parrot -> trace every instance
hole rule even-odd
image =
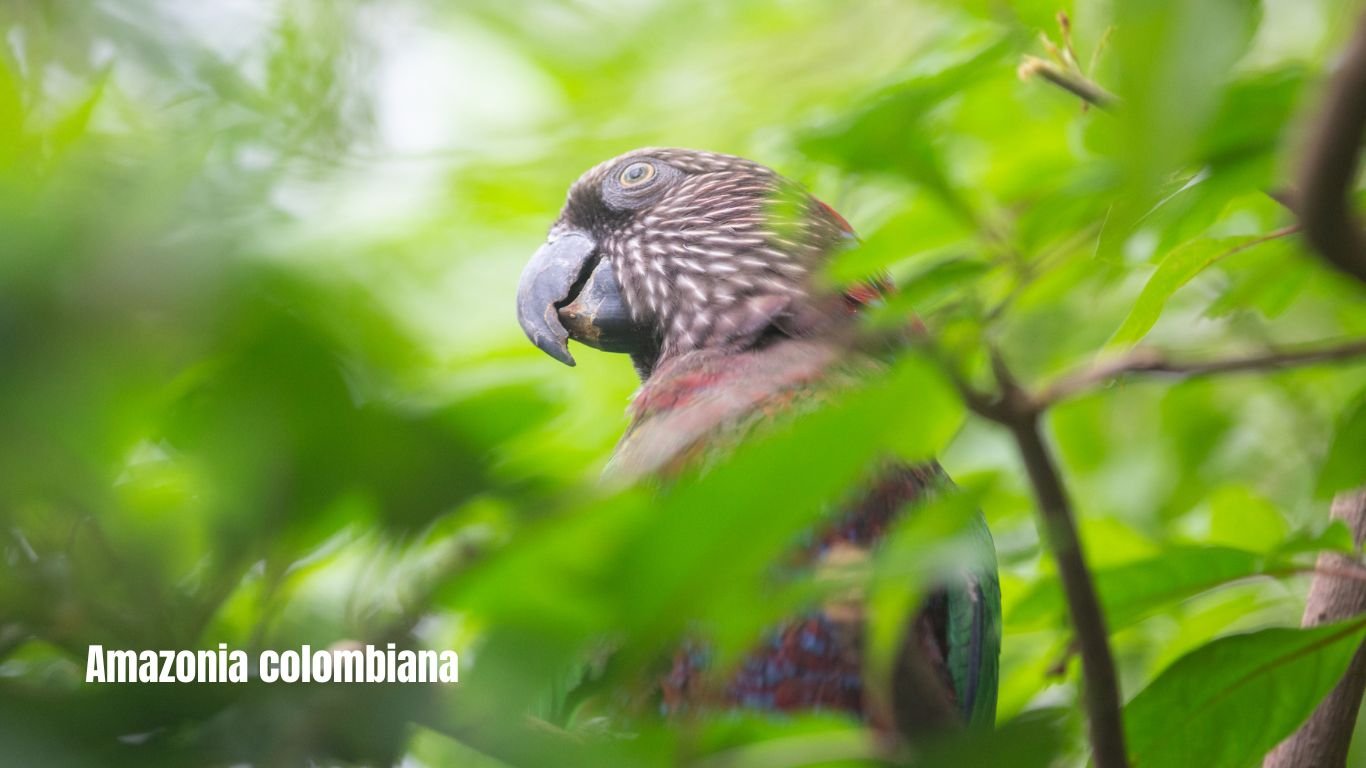
[[[643,148],[594,165],[571,184],[559,216],[521,274],[516,297],[519,324],[533,345],[565,365],[576,365],[567,341],[630,357],[641,384],[628,407],[629,423],[608,464],[607,473],[630,481],[673,478],[725,455],[755,431],[815,402],[849,376],[850,364],[870,356],[855,340],[858,321],[892,289],[883,276],[841,287],[824,280],[826,263],[857,240],[851,225],[836,210],[766,165],[732,155],[677,148]],[[864,619],[859,613],[818,606],[771,629],[719,684],[704,684],[708,655],[696,644],[683,644],[655,682],[661,709],[667,714],[714,708],[784,712],[838,711],[909,739],[965,727],[991,727],[995,721],[1001,630],[1000,588],[993,541],[979,512],[970,537],[976,558],[934,588],[906,619],[906,631],[895,666],[890,705],[875,705],[864,667]],[[914,465],[893,459],[870,468],[869,483],[831,513],[801,550],[805,561],[817,564],[870,552],[907,508],[950,483],[936,462]]]

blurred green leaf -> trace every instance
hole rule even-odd
[[[1270,552],[1282,547],[1287,536],[1289,527],[1280,511],[1266,499],[1244,486],[1229,486],[1217,490],[1209,499],[1210,513],[1210,532],[1207,543],[1256,552]]]
[[[933,135],[931,114],[972,84],[974,80],[995,67],[1000,67],[1011,47],[1006,39],[996,39],[964,60],[932,74],[914,77],[886,88],[870,98],[865,106],[833,123],[810,130],[801,141],[801,150],[812,157],[860,173],[897,175],[920,186],[937,197],[943,206],[971,226],[977,226],[978,218],[967,199],[948,174]]]
[[[1288,248],[1258,248],[1241,253],[1238,258],[1221,262],[1222,269],[1228,275],[1229,281],[1224,291],[1206,311],[1209,317],[1226,317],[1240,311],[1252,310],[1272,319],[1281,317],[1305,291],[1318,267],[1313,258],[1304,252],[1304,243],[1298,241],[1286,241]]]
[[[845,250],[835,260],[830,271],[836,281],[843,283],[864,279],[928,251],[965,240],[972,232],[932,197],[916,200],[869,235],[855,247]]]
[[[1274,163],[1274,154],[1282,148],[1285,132],[1303,92],[1308,74],[1302,65],[1292,64],[1285,67],[1241,77],[1229,84],[1215,114],[1200,141],[1197,156],[1217,167],[1224,167],[1237,163],[1260,163],[1269,171]],[[1250,186],[1257,184],[1258,180],[1251,180]]]
[[[1357,487],[1366,482],[1366,393],[1362,393],[1356,402],[1340,419],[1335,429],[1331,445],[1319,473],[1315,494],[1320,497],[1327,497],[1341,491]]]
[[[1117,631],[1143,618],[1160,607],[1238,580],[1269,572],[1271,567],[1262,555],[1226,547],[1168,546],[1160,555],[1098,570],[1093,574],[1110,631]],[[1010,623],[1024,628],[1042,626],[1063,616],[1064,605],[1059,585],[1052,579],[1037,583],[1033,589],[1017,601],[1007,618]]]
[[[1182,286],[1216,262],[1251,247],[1265,244],[1269,248],[1279,248],[1278,253],[1285,253],[1284,241],[1273,239],[1271,235],[1216,239],[1198,239],[1185,244],[1165,256],[1152,274],[1123,323],[1110,340],[1109,346],[1130,346],[1142,339],[1157,321],[1171,296]]]
[[[1114,22],[1118,31],[1113,37],[1114,59],[1119,79],[1115,88],[1124,104],[1117,124],[1122,138],[1119,160],[1128,170],[1130,182],[1139,194],[1150,192],[1170,173],[1191,159],[1198,138],[1215,114],[1232,67],[1248,45],[1261,12],[1257,0],[1214,0],[1192,4],[1183,0],[1121,0],[1115,4]]]
[[[1068,731],[1074,730],[1074,724],[1069,723],[1069,714],[1059,709],[1038,709],[1023,714],[1000,724],[992,731],[971,731],[942,743],[932,745],[911,764],[917,768],[955,768],[963,766],[998,766],[1002,768],[1046,768],[1057,764],[1058,755],[1064,751]]]

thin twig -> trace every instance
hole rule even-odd
[[[1025,56],[1017,70],[1018,76],[1025,81],[1037,75],[1079,97],[1089,104],[1105,110],[1113,109],[1119,102],[1118,98],[1098,84],[1079,73],[1068,71],[1053,63],[1034,56]]]
[[[1179,361],[1170,359],[1162,352],[1147,348],[1137,349],[1125,355],[1098,363],[1087,369],[1063,377],[1044,387],[1032,398],[1036,408],[1044,408],[1094,389],[1106,386],[1115,380],[1133,374],[1151,374],[1182,378],[1192,378],[1216,374],[1270,371],[1320,363],[1345,362],[1366,357],[1366,338],[1348,342],[1290,349],[1280,349],[1258,354],[1232,358],[1198,361]]]

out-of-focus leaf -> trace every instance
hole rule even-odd
[[[1340,491],[1357,487],[1366,481],[1366,393],[1363,393],[1339,421],[1335,430],[1332,443],[1320,471],[1315,493],[1321,497],[1328,497]]]
[[[1299,533],[1288,538],[1276,549],[1279,556],[1289,556],[1302,553],[1335,552],[1348,555],[1356,553],[1357,549],[1352,532],[1345,522],[1340,520],[1334,520],[1319,533]]]
[[[1057,14],[1061,12],[1072,13],[1075,3],[1070,0],[1016,0],[1008,4],[997,3],[992,0],[933,0],[934,3],[959,11],[970,13],[985,19],[998,21],[1014,17],[1029,28],[1043,32],[1052,32],[1056,25]]]
[[[742,765],[754,768],[789,766],[810,766],[814,768],[856,768],[879,765],[877,746],[865,731],[849,729],[828,730],[756,740],[718,752],[694,763],[695,768],[725,768]]]
[[[1140,194],[1153,191],[1166,176],[1192,157],[1198,138],[1215,113],[1232,65],[1245,49],[1254,30],[1260,7],[1256,0],[1213,0],[1197,3],[1180,0],[1122,0],[1116,3],[1114,21],[1119,31],[1113,38],[1114,58],[1118,73],[1117,91],[1125,104],[1117,119],[1121,138],[1119,161],[1127,168],[1132,189]]]
[[[1288,532],[1288,526],[1281,511],[1263,497],[1244,486],[1230,486],[1218,490],[1209,498],[1210,514],[1210,534],[1207,539],[1208,543],[1257,552],[1269,552],[1281,549]]]
[[[855,247],[840,254],[830,269],[832,277],[841,284],[867,278],[915,256],[971,237],[971,231],[932,198],[914,201],[908,208],[885,223]]]
[[[677,628],[684,616],[703,617],[717,612],[737,584],[763,584],[763,577],[792,545],[793,536],[814,522],[825,506],[838,501],[879,455],[898,454],[912,460],[925,460],[942,447],[962,423],[963,411],[955,392],[936,366],[915,354],[903,358],[886,377],[837,398],[832,404],[738,450],[732,459],[671,491],[659,504],[658,520],[622,553],[620,589],[635,621]],[[718,628],[735,635],[717,639],[720,645],[743,643],[748,629],[733,618],[729,626]],[[754,477],[785,477],[782,483],[754,483]],[[845,449],[834,453],[821,447],[843,445]]]
[[[951,259],[939,263],[912,277],[898,287],[908,306],[927,312],[933,310],[953,292],[960,296],[973,281],[990,271],[991,266],[986,263],[970,259]]]
[[[1164,257],[1150,278],[1121,326],[1110,340],[1109,346],[1129,346],[1142,339],[1157,321],[1172,294],[1215,262],[1252,246],[1267,242],[1267,247],[1276,247],[1278,240],[1266,241],[1267,236],[1251,236],[1239,238],[1198,239],[1181,246]]]
[[[1287,248],[1258,248],[1243,252],[1237,258],[1220,262],[1221,269],[1228,275],[1229,282],[1225,290],[1205,311],[1208,317],[1224,317],[1241,310],[1255,311],[1270,319],[1280,318],[1307,287],[1318,265],[1303,252],[1305,246],[1298,240],[1286,240]]]
[[[1261,72],[1231,83],[1224,94],[1222,102],[1201,140],[1198,150],[1200,159],[1220,167],[1238,163],[1256,163],[1270,167],[1272,155],[1280,150],[1287,126],[1294,115],[1307,78],[1307,73],[1301,65],[1291,65],[1271,72]]]
[[[18,154],[23,150],[26,113],[19,75],[12,70],[9,57],[0,57],[0,171],[7,169]]]
[[[917,768],[959,768],[969,766],[996,766],[1000,768],[1047,768],[1057,764],[1057,757],[1063,750],[1069,732],[1075,729],[1068,712],[1057,709],[1035,709],[1000,724],[993,730],[972,730],[945,742],[931,745],[911,764]]]
[[[866,587],[868,619],[866,633],[864,670],[869,681],[864,694],[890,703],[892,693],[888,687],[895,679],[893,669],[907,632],[907,616],[913,615],[922,598],[924,586],[935,582],[938,577],[953,579],[970,569],[995,570],[995,563],[981,560],[993,554],[983,540],[990,537],[978,512],[982,492],[973,489],[961,490],[945,488],[933,498],[909,511],[908,518],[899,524],[876,554],[872,577]]]
[[[1143,618],[1155,609],[1231,582],[1267,572],[1267,559],[1255,553],[1224,547],[1170,547],[1158,556],[1097,571],[1094,575],[1102,606],[1110,629],[1114,631]],[[1016,603],[1008,618],[1011,624],[1022,628],[1046,626],[1064,614],[1064,604],[1060,587],[1054,579],[1040,582],[1025,596]]]
[[[56,156],[60,156],[86,135],[92,115],[104,96],[110,78],[111,70],[107,68],[98,75],[88,94],[47,132],[50,151]]]
[[[1124,708],[1131,755],[1135,764],[1176,768],[1243,768],[1253,763],[1298,727],[1339,680],[1366,633],[1366,620],[1357,620],[1309,629],[1272,629],[1219,639],[1181,658],[1163,672]]]
[[[869,100],[869,105],[835,123],[809,132],[801,142],[801,149],[811,157],[835,164],[854,172],[897,175],[921,186],[938,197],[945,207],[972,226],[978,221],[967,200],[948,175],[927,120],[931,112],[964,89],[990,68],[1000,66],[1010,47],[1005,39],[998,39],[966,60],[930,75],[913,78],[888,88]]]
[[[989,264],[968,259],[950,259],[934,264],[897,286],[897,290],[869,313],[868,323],[874,327],[891,328],[904,328],[907,318],[928,316],[946,307],[963,308],[954,302],[971,291],[970,286],[992,270]]]

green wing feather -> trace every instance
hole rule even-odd
[[[963,587],[950,590],[948,596],[948,621],[949,671],[968,720],[973,726],[994,726],[999,682],[999,657],[1001,638],[1001,598],[994,543],[983,516],[979,513],[974,517],[971,533],[975,563],[966,573]]]

